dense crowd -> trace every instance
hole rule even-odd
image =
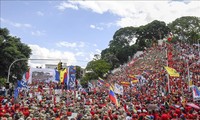
[[[188,105],[188,103],[192,103],[200,107],[200,102],[193,100],[192,89],[189,90],[188,83],[188,67],[190,72],[189,75],[193,85],[200,86],[200,64],[199,62],[200,58],[198,48],[194,46],[183,43],[177,43],[175,44],[169,44],[158,46],[156,46],[146,49],[143,54],[138,57],[133,59],[134,63],[130,64],[128,63],[120,68],[120,70],[112,74],[110,74],[105,82],[109,81],[110,85],[116,83],[121,84],[121,82],[130,82],[131,84],[123,87],[123,95],[117,95],[119,106],[116,106],[108,97],[109,91],[107,86],[97,87],[89,92],[74,90],[69,90],[63,89],[62,85],[52,82],[48,83],[40,82],[31,84],[29,89],[21,89],[17,100],[13,96],[5,97],[0,97],[0,116],[2,120],[69,120],[172,120],[172,119],[176,120],[180,119],[185,120],[196,120],[200,119],[200,109]],[[167,64],[171,67],[176,69],[180,73],[180,77],[168,77],[164,68]],[[133,78],[129,75],[139,75],[146,79],[141,80],[137,83],[131,83]],[[172,59],[167,62],[167,56],[166,49],[172,52]]]

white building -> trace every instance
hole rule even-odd
[[[45,68],[53,69],[57,68],[58,65],[56,64],[45,64]],[[67,68],[67,63],[63,63],[62,66],[63,68]]]
[[[45,64],[45,68],[52,69],[58,68],[57,67],[57,65],[53,64]]]

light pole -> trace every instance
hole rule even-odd
[[[167,45],[165,41],[165,45],[166,51],[165,50],[166,54],[166,65],[168,68],[168,54]],[[168,84],[167,82],[168,86],[168,93],[170,93],[170,87],[169,74],[167,74],[167,80]]]
[[[23,61],[32,60],[57,60],[61,61],[61,59],[33,59],[23,58],[19,58],[21,59],[17,59],[12,62],[9,67],[8,71],[7,82],[5,83],[9,84],[10,70],[13,64],[19,61]],[[5,95],[7,96],[8,89],[6,89],[6,91]]]

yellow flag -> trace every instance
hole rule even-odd
[[[138,80],[132,80],[132,83],[138,83]]]
[[[165,67],[166,70],[169,75],[173,77],[180,77],[179,73],[173,68],[169,67]]]
[[[60,83],[63,83],[64,81],[64,79],[66,76],[65,77],[66,69],[62,70],[60,70]]]
[[[189,83],[189,87],[192,87],[193,85],[192,80],[190,80]]]

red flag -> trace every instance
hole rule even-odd
[[[173,56],[171,51],[169,52],[168,53],[168,60],[172,60],[172,56]]]
[[[28,81],[30,76],[30,68],[29,68],[25,75],[26,81]]]

